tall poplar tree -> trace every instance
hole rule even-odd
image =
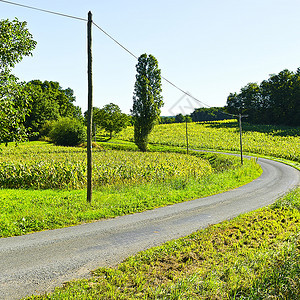
[[[136,67],[137,72],[133,98],[133,107],[131,111],[134,124],[134,139],[135,143],[141,151],[147,151],[148,141],[148,137],[160,115],[160,109],[163,105],[163,99],[161,93],[162,92],[161,85],[161,71],[158,67],[158,60],[152,55],[142,54],[139,58]]]

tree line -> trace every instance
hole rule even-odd
[[[180,113],[175,116],[164,116],[160,117],[159,123],[162,124],[182,123],[185,122],[194,122],[215,121],[224,120],[234,118],[226,113],[226,108],[224,107],[212,107],[210,108],[197,108],[190,114],[184,115]]]
[[[270,75],[269,79],[263,81],[259,84],[255,83],[249,83],[240,90],[240,93],[230,93],[227,99],[227,105],[226,110],[230,113],[248,115],[247,122],[258,124],[270,124],[279,125],[300,126],[300,69],[299,67],[295,73],[286,69],[276,74]]]

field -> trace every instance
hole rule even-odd
[[[21,144],[17,147],[11,143],[8,147],[1,146],[0,171],[0,180],[2,188],[0,192],[0,237],[5,237],[26,234],[31,232],[68,226],[105,218],[109,218],[142,211],[210,195],[228,190],[247,183],[258,177],[261,173],[259,166],[253,161],[247,160],[245,165],[241,167],[238,158],[212,154],[191,153],[191,155],[171,152],[154,152],[144,153],[133,151],[135,147],[131,145],[126,146],[129,151],[111,149],[112,145],[95,148],[93,159],[93,181],[94,185],[93,200],[91,205],[86,205],[86,157],[84,148],[57,147],[43,142],[32,142]]]
[[[99,147],[94,149],[93,182],[95,186],[92,205],[86,205],[85,179],[86,171],[85,149],[57,147],[43,142],[25,143],[18,146],[0,147],[0,180],[2,188],[0,192],[0,237],[19,235],[41,230],[57,228],[141,211],[219,193],[248,183],[262,173],[255,160],[245,160],[245,164],[241,167],[239,158],[219,154],[190,151],[189,155],[185,155],[185,124],[157,125],[150,137],[150,153],[140,153],[132,143],[132,128],[128,128],[108,142],[99,142]],[[127,259],[115,268],[102,268],[94,271],[91,279],[71,282],[47,295],[31,297],[30,299],[258,299],[299,299],[300,283],[299,254],[300,187],[270,206],[238,217],[233,220],[214,225],[186,237],[140,253]],[[244,125],[244,150],[248,152],[285,159],[299,167],[300,128],[287,128]],[[239,151],[239,132],[235,121],[201,123],[188,123],[190,149],[213,149],[227,151]]]
[[[67,148],[59,147],[44,143],[32,143],[20,145],[17,149],[12,145],[2,148],[2,154],[0,160],[0,187],[7,188],[68,189],[77,189],[86,187],[86,153],[84,149],[71,147]],[[99,187],[120,184],[118,185],[130,184],[154,181],[161,181],[173,178],[184,177],[193,177],[198,178],[212,173],[212,169],[209,163],[199,157],[193,156],[188,156],[177,153],[143,153],[139,152],[105,149],[107,150],[95,150],[93,157],[94,162],[93,167],[93,183],[95,187]]]
[[[273,157],[286,159],[300,163],[300,128],[294,128],[274,126],[251,126],[245,123],[243,126],[243,148],[245,152],[256,154],[272,156]],[[239,151],[240,147],[239,132],[238,122],[234,120],[229,120],[225,121],[217,122],[188,123],[189,145],[191,149],[211,149],[225,151]],[[151,134],[149,141],[154,144],[159,144],[173,146],[186,147],[186,130],[185,123],[176,123],[178,124],[157,125]],[[133,141],[133,128],[129,127],[119,134],[118,138],[129,141]]]

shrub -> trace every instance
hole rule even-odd
[[[53,129],[53,125],[58,121],[53,120],[49,120],[45,122],[39,132],[41,137],[49,137],[49,135],[52,129]]]
[[[53,124],[53,127],[49,134],[49,135],[51,139],[56,145],[65,146],[75,146],[85,141],[86,135],[85,127],[84,126],[80,121],[76,119],[66,118],[61,118]]]

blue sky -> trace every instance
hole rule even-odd
[[[157,59],[163,76],[194,96],[210,106],[224,106],[229,92],[237,92],[249,82],[259,82],[284,69],[295,71],[299,67],[300,41],[299,37],[300,21],[299,15],[300,7],[300,0],[154,0],[150,1],[136,0],[112,0],[108,1],[86,0],[53,0],[49,1],[31,0],[14,0],[18,3],[86,18],[89,10],[93,12],[93,21],[105,30],[137,56],[146,53],[154,55]],[[81,106],[84,112],[87,108],[87,81],[86,22],[80,21],[35,11],[0,2],[0,19],[17,19],[28,22],[28,27],[37,42],[37,46],[33,53],[33,57],[26,58],[16,66],[13,72],[22,80],[27,81],[34,79],[58,81],[63,88],[70,87],[75,91],[76,105]],[[93,27],[93,64],[94,106],[101,107],[111,102],[119,105],[123,112],[129,113],[131,108],[137,61],[95,27]],[[171,115],[179,113],[188,114],[201,105],[162,80],[163,95],[165,104],[162,110],[162,115]]]

